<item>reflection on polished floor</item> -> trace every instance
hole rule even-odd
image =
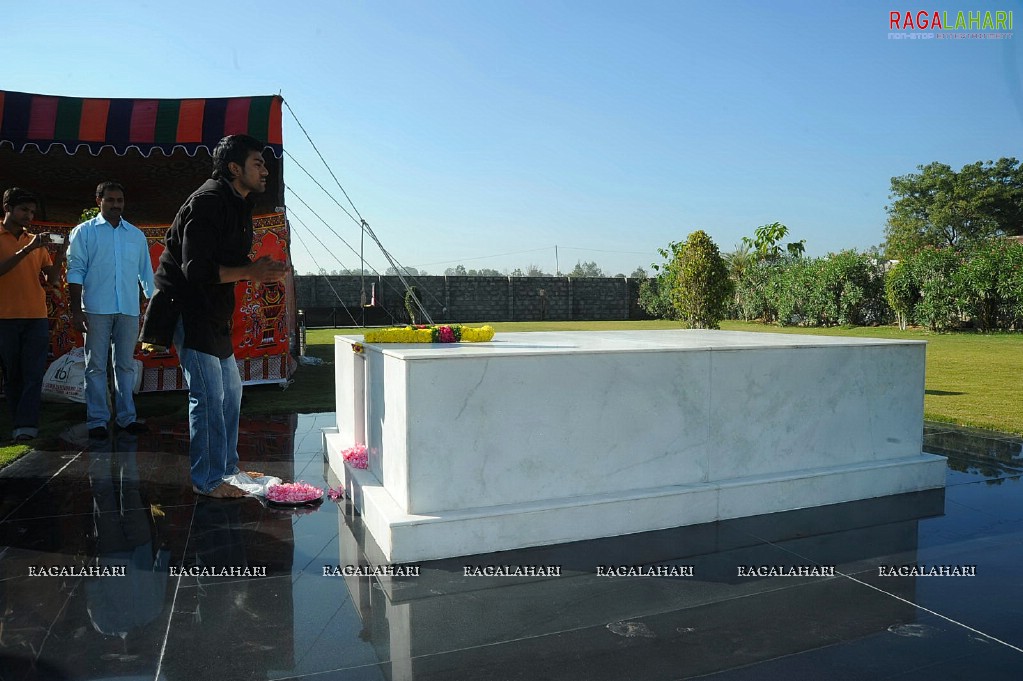
[[[1018,679],[1023,668],[1023,582],[1017,575],[1023,560],[1023,438],[927,423],[924,449],[948,457],[947,489],[622,537],[401,566],[409,575],[384,575],[375,546],[347,503],[326,501],[319,507],[281,510],[247,499],[236,501],[197,499],[187,484],[186,423],[150,421],[153,433],[89,442],[85,433],[68,433],[66,451],[36,451],[0,472],[0,681],[38,679],[213,679],[392,680],[527,679]],[[322,456],[321,429],[334,423],[332,413],[257,419],[243,423],[242,467],[325,487],[333,483]],[[353,575],[359,565],[376,576]]]

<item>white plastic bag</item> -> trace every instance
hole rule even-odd
[[[282,482],[280,478],[273,476],[265,475],[260,477],[254,478],[250,476],[245,472],[239,472],[239,473],[227,476],[222,480],[240,489],[250,496],[266,497],[266,493],[269,488]]]
[[[55,402],[68,402],[85,403],[85,372],[86,364],[84,354],[84,347],[77,347],[51,363],[44,375],[42,386],[42,395],[44,400]],[[141,387],[144,368],[140,360],[134,359],[134,378],[133,393],[138,394]]]
[[[85,403],[85,367],[84,348],[77,347],[52,362],[44,374],[42,386],[42,396],[44,400],[59,402],[70,402]]]

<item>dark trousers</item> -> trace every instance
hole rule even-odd
[[[14,431],[13,437],[23,434],[35,436],[39,422],[42,381],[44,375],[49,344],[49,320],[44,319],[0,319],[0,363],[5,379],[5,391]]]

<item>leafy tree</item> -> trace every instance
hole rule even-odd
[[[520,268],[516,268],[511,272],[510,276],[515,277],[521,277],[526,276],[524,272]]]
[[[419,270],[413,267],[406,267],[402,266],[402,276],[426,276],[427,272],[424,270]],[[387,268],[384,275],[390,276],[394,276],[398,274],[398,272],[393,266]]]
[[[526,271],[526,276],[533,277],[541,277],[548,276],[538,265],[529,264]]]
[[[648,279],[649,275],[645,269],[641,267],[637,267],[629,276],[628,278],[633,279]]]
[[[569,274],[570,277],[577,277],[581,278],[586,277],[603,277],[604,274],[600,267],[594,262],[577,262],[577,263],[573,270]]]
[[[725,317],[726,306],[732,294],[733,286],[728,274],[728,268],[717,247],[705,232],[698,230],[689,235],[685,243],[676,250],[675,256],[668,265],[668,278],[675,284],[670,290],[670,299],[683,325],[693,328],[719,328],[719,321]]]
[[[789,231],[787,227],[779,222],[759,226],[754,232],[754,238],[743,237],[742,243],[747,251],[752,251],[759,260],[776,260],[786,253],[793,257],[801,257],[805,251],[805,240],[785,244],[784,250],[781,245],[781,240],[787,236]]]
[[[997,162],[987,164],[986,170],[988,178],[994,185],[989,206],[999,229],[999,233],[1006,236],[1023,235],[1023,164],[1014,158],[1000,158]]]
[[[466,276],[468,273],[464,265],[459,264],[452,268],[453,267],[446,268],[444,272],[444,276]]]
[[[960,247],[972,242],[998,235],[1023,234],[1023,167],[1015,158],[1003,158],[996,162],[979,162],[965,165],[958,173],[946,164],[935,162],[918,168],[919,172],[891,178],[891,198],[894,202],[885,208],[889,215],[886,227],[886,251],[889,258],[903,259],[925,247]]]
[[[316,274],[323,276],[362,276],[360,275],[372,276],[376,274],[376,273],[369,270],[351,269],[335,269],[328,271],[325,267],[320,267]]]
[[[790,257],[799,258],[803,256],[805,252],[805,239],[798,242],[791,242],[786,244],[786,250]]]

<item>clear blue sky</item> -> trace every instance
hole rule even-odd
[[[862,250],[882,242],[890,179],[936,160],[954,166],[1023,153],[1023,1],[981,5],[886,2],[697,2],[662,0],[485,0],[225,2],[207,1],[66,2],[39,0],[4,5],[0,89],[78,96],[166,98],[282,94],[309,132],[364,218],[400,262],[438,275],[453,264],[509,270],[534,264],[553,272],[556,244],[562,272],[580,261],[596,261],[608,274],[629,273],[658,259],[656,250],[701,228],[726,252],[759,225],[780,220],[813,256],[848,248]],[[890,40],[888,12],[907,9],[1014,11],[1014,36],[1006,40]],[[293,257],[299,272],[359,266],[359,259],[289,194],[294,230],[314,252],[293,239]],[[293,165],[285,164],[285,181],[358,248],[358,228]],[[323,182],[332,182],[286,110],[284,147]],[[383,272],[384,260],[367,245],[367,263]]]

